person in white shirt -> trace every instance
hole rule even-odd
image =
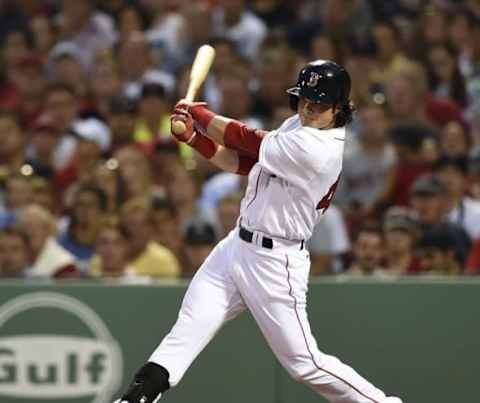
[[[474,199],[466,195],[469,169],[467,157],[454,157],[442,156],[436,164],[435,170],[438,176],[442,178],[447,186],[448,193],[446,197],[448,216],[448,221],[462,227],[468,234],[473,241],[480,239],[480,201]]]
[[[278,359],[293,378],[306,384],[333,403],[401,403],[401,399],[389,397],[339,360],[320,351],[311,332],[306,310],[306,299],[310,262],[304,243],[311,237],[314,227],[328,208],[337,186],[341,170],[345,135],[345,125],[351,121],[353,110],[349,97],[351,82],[348,72],[342,67],[330,61],[319,60],[306,65],[300,72],[296,86],[288,90],[292,108],[298,113],[285,121],[279,129],[268,132],[249,128],[240,122],[214,114],[202,103],[178,102],[171,121],[184,121],[187,131],[174,136],[197,150],[214,164],[227,171],[248,175],[248,184],[241,206],[238,224],[215,248],[195,275],[186,293],[177,322],[136,376],[128,391],[118,402],[129,403],[154,403],[169,388],[177,385],[190,365],[223,324],[248,308]]]
[[[258,54],[258,51],[263,41],[267,35],[267,28],[264,22],[254,14],[246,9],[245,0],[222,2],[223,4],[214,11],[213,18],[213,25],[215,29],[214,33],[218,36],[223,36],[228,38],[235,43],[238,51],[245,57],[250,60],[254,61]]]

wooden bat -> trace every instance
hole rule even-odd
[[[191,102],[195,99],[196,94],[203,83],[209,71],[215,56],[215,49],[208,45],[203,45],[198,50],[192,65],[187,93],[184,99]],[[185,124],[181,121],[177,121],[172,123],[172,131],[176,134],[181,134],[185,132],[186,128]]]

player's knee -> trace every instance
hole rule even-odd
[[[287,370],[292,379],[298,382],[305,383],[309,383],[311,379],[316,375],[317,369],[313,363],[302,360],[299,360],[291,364],[290,364]]]

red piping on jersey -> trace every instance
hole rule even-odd
[[[290,279],[289,262],[288,255],[286,255],[286,262],[287,280],[289,287],[289,294],[292,298],[294,302],[294,308],[298,323],[302,332],[305,343],[306,346],[311,359],[314,365],[317,369],[326,373],[339,380],[347,385],[358,393],[362,396],[368,399],[374,403],[380,403],[380,402],[366,395],[350,383],[341,377],[321,367],[317,364],[311,351],[307,340],[305,331],[301,322],[297,307],[297,300],[293,293],[293,288]]]
[[[262,169],[260,169],[260,171],[257,177],[256,187],[255,189],[255,193],[252,199],[246,207],[245,209],[249,209],[248,208],[252,203],[255,199],[257,195],[258,191],[259,180],[262,172]]]
[[[226,126],[224,134],[224,144],[229,148],[246,153],[251,157],[258,158],[260,145],[264,137],[267,132],[247,127],[245,124],[235,120],[231,120]]]

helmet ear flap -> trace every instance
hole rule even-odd
[[[296,113],[298,108],[299,99],[298,96],[290,94],[289,96],[290,106],[292,110]]]

